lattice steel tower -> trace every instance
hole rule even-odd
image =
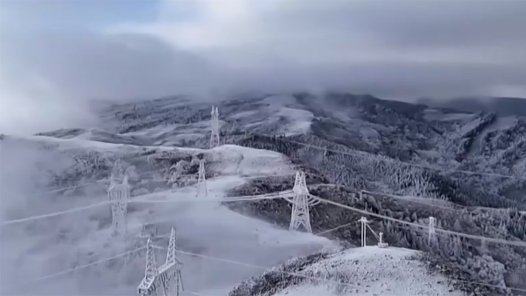
[[[431,244],[435,242],[436,238],[435,225],[436,227],[436,218],[432,217],[429,217],[428,237],[428,243],[431,247]]]
[[[110,178],[110,185],[108,189],[108,197],[110,204],[111,208],[112,222],[112,236],[122,236],[126,234],[127,230],[126,214],[127,212],[127,202],[129,198],[130,194],[130,187],[128,181],[128,177],[129,176],[125,175],[123,180],[120,184],[116,182],[113,174]]]
[[[219,117],[218,108],[214,106],[212,106],[211,115],[211,131],[210,144],[210,148],[218,147],[220,144],[220,140],[219,121]]]
[[[183,265],[181,261],[178,260],[176,250],[176,233],[174,228],[171,229],[169,242],[165,264],[160,267],[160,271],[159,280],[163,288],[164,294],[166,296],[180,296],[184,288],[182,279],[181,270]]]
[[[142,280],[137,289],[138,294],[142,296],[157,296],[158,280],[159,271],[157,265],[154,247],[150,239],[147,242],[146,262],[145,275]]]
[[[307,187],[306,182],[306,177],[304,172],[297,172],[293,189],[294,195],[291,199],[286,197],[286,200],[292,203],[292,207],[291,220],[289,227],[289,231],[296,231],[299,227],[303,225],[307,232],[312,233],[309,212],[309,206],[313,206],[319,203],[318,199],[310,194]]]
[[[205,173],[205,163],[204,159],[200,160],[200,161],[198,173],[198,179],[196,191],[196,197],[207,197],[208,195]]]

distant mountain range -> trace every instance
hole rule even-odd
[[[502,97],[479,98],[469,97],[464,98],[446,99],[441,99],[425,98],[419,99],[417,103],[435,107],[449,108],[469,112],[493,112],[503,116],[511,115],[526,116],[526,98]]]

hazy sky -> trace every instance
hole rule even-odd
[[[371,93],[381,97],[407,99],[423,96],[443,97],[473,95],[526,96],[526,0],[234,0],[0,0],[0,131],[30,131],[55,128],[68,122],[80,124],[91,119],[85,107],[87,99],[115,99],[148,98],[177,93],[196,93],[204,97],[217,92],[247,90],[286,91],[302,89],[337,88],[356,93]]]

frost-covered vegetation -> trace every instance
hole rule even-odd
[[[470,113],[378,99],[370,96],[357,96],[346,94],[329,94],[320,97],[305,93],[280,96],[272,95],[218,102],[222,143],[274,151],[284,154],[296,165],[306,171],[311,192],[318,196],[384,215],[425,225],[429,216],[437,217],[439,228],[496,238],[526,241],[526,216],[519,211],[526,211],[526,183],[524,179],[502,177],[495,174],[512,175],[521,178],[526,177],[526,117],[504,117],[489,113]],[[188,153],[181,149],[160,149],[152,146],[169,146],[207,148],[211,103],[194,103],[184,98],[167,98],[159,100],[112,106],[101,115],[106,130],[69,129],[50,132],[41,135],[65,139],[77,139],[123,144],[122,149],[103,155],[100,149],[87,150],[70,147],[59,152],[69,159],[67,167],[59,173],[51,171],[50,189],[57,189],[96,180],[107,182],[113,163],[119,158],[139,175],[131,182],[134,196],[171,188],[175,189],[194,184],[199,158],[208,157],[206,153]],[[501,287],[526,288],[523,280],[526,276],[526,249],[442,236],[430,244],[425,233],[374,218],[370,224],[385,233],[385,239],[390,245],[428,252],[421,259],[428,264],[428,269],[447,275],[455,287],[474,295],[497,295],[507,293],[503,288],[483,288],[468,281],[477,281]],[[290,212],[288,203],[281,200],[228,204],[229,208],[284,226],[288,225]],[[358,220],[361,216],[350,211],[321,204],[310,213],[314,231],[321,231]],[[234,191],[232,195],[259,194],[292,188],[292,179],[275,177],[259,179]],[[359,226],[352,225],[327,234],[345,243],[358,244]],[[211,165],[207,169],[207,178],[215,176],[224,167]],[[243,160],[243,154],[232,153],[230,162],[240,164]],[[464,174],[458,170],[473,171],[485,174]],[[46,143],[48,150],[55,151],[57,146]],[[362,189],[373,193],[358,196]],[[260,281],[272,282],[273,278],[264,277]],[[287,288],[293,281],[276,287]],[[268,295],[277,291],[265,290]],[[256,160],[251,166],[258,167]]]

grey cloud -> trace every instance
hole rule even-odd
[[[409,50],[434,51],[445,48],[453,52],[492,54],[494,58],[503,58],[494,55],[508,55],[512,53],[513,57],[506,56],[505,58],[521,58],[526,64],[526,1],[438,1],[434,0],[414,1],[403,0],[399,1],[352,1],[335,0],[331,1],[289,1],[274,12],[262,16],[262,20],[269,29],[275,32],[281,32],[282,40],[304,38],[306,42],[326,42],[330,47],[344,44],[364,50],[387,49],[394,51]]]
[[[40,31],[38,35],[34,34],[9,38],[4,34],[2,38],[7,46],[3,46],[1,55],[13,57],[9,62],[15,67],[34,71],[59,84],[62,89],[66,89],[71,94],[82,99],[91,98],[134,98],[166,95],[172,92],[190,92],[202,88],[212,87],[204,82],[211,81],[210,76],[214,75],[215,71],[206,60],[187,52],[176,50],[154,37],[136,34],[107,36],[77,32],[73,34],[44,34]]]
[[[95,119],[90,110],[90,99],[99,99],[117,102],[132,99],[147,99],[176,94],[189,94],[199,97],[208,97],[210,92],[226,86],[231,76],[223,67],[220,72],[214,65],[203,58],[192,53],[176,50],[157,38],[148,35],[132,34],[111,35],[91,34],[81,31],[55,33],[39,31],[1,32],[0,56],[2,60],[0,67],[0,133],[12,132],[23,133],[31,133],[71,126],[92,126]]]
[[[493,85],[519,85],[525,81],[526,73],[520,65],[515,67],[475,64],[437,63],[381,62],[374,63],[365,62],[360,63],[313,65],[274,65],[266,70],[257,69],[247,70],[247,78],[240,83],[239,88],[282,91],[294,91],[319,87],[365,94],[372,94],[387,98],[409,100],[428,95],[443,97],[452,96],[485,95],[488,91],[487,87]]]
[[[526,1],[467,1],[380,1],[363,2],[354,9],[349,9],[349,20],[362,30],[367,31],[378,39],[392,41],[405,45],[409,44],[421,46],[460,46],[464,44],[477,45],[485,45],[502,42],[522,41],[526,34],[523,28],[526,27]]]
[[[526,79],[526,18],[526,1],[354,1],[333,0],[329,1],[282,1],[276,8],[263,10],[247,26],[255,27],[254,36],[246,36],[252,42],[242,47],[225,47],[191,52],[179,50],[152,35],[136,34],[104,35],[77,28],[57,32],[26,24],[24,28],[1,25],[0,30],[1,79],[8,81],[24,81],[24,77],[34,74],[46,80],[66,96],[54,100],[85,102],[88,98],[120,99],[152,98],[171,94],[190,93],[200,94],[258,90],[267,92],[290,91],[318,88],[339,89],[355,93],[368,93],[389,98],[411,99],[421,96],[448,96],[485,95],[492,87],[511,86],[524,87]],[[448,48],[447,55],[432,62],[435,52]],[[17,104],[7,95],[0,98],[0,104]],[[458,62],[471,55],[479,57],[477,61]],[[25,101],[48,99],[34,96]],[[31,85],[18,85],[27,89]]]

